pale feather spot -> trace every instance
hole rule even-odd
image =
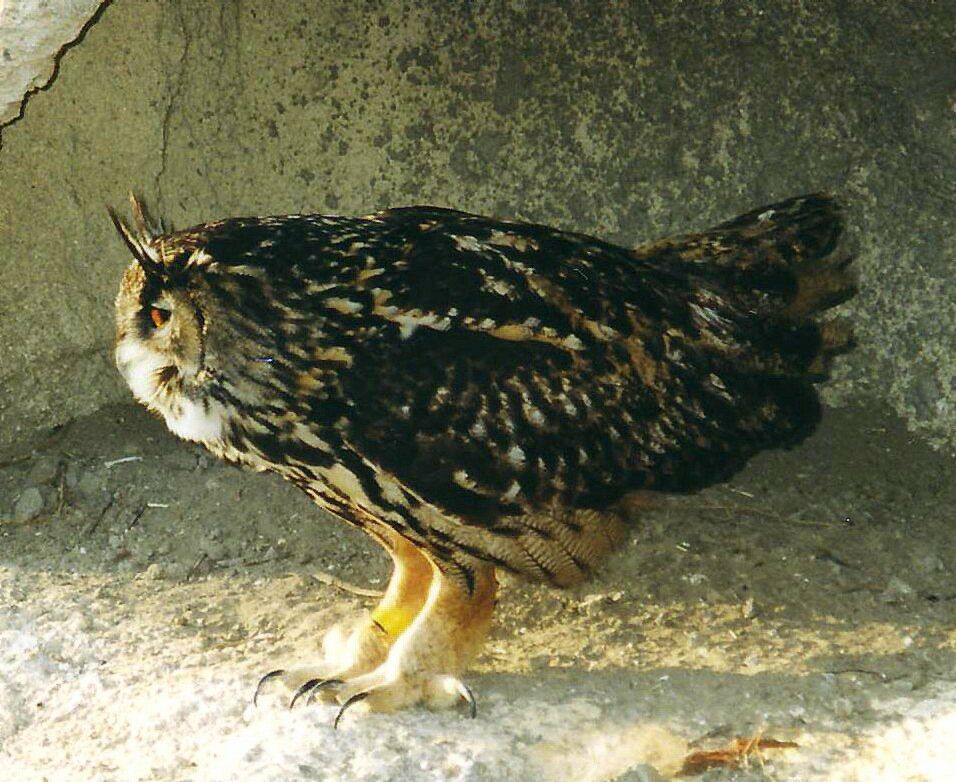
[[[424,313],[420,310],[416,309],[406,311],[394,306],[376,306],[372,312],[400,326],[400,337],[407,340],[418,328],[423,326],[438,331],[447,331],[451,326],[451,318],[434,313]]]
[[[381,268],[368,268],[360,271],[358,274],[356,279],[358,283],[363,283],[367,280],[379,275],[385,273],[385,269]]]
[[[265,273],[261,266],[250,264],[234,264],[227,267],[230,274],[261,279],[265,278]],[[214,262],[207,265],[211,270],[216,264]]]
[[[214,259],[209,253],[202,249],[196,249],[190,256],[185,265],[187,268],[208,267],[214,264]]]
[[[342,363],[349,367],[353,365],[353,359],[351,355],[345,348],[338,346],[317,349],[313,354],[315,361],[330,361]]]
[[[521,324],[507,324],[491,329],[487,332],[495,337],[508,341],[521,341],[531,339],[532,335],[531,330]]]
[[[318,294],[334,288],[340,287],[340,283],[336,282],[326,283],[320,283],[310,282],[306,285],[305,290],[306,294]]]
[[[727,325],[729,321],[718,314],[713,309],[706,307],[702,307],[694,303],[690,303],[689,307],[698,320],[702,321],[710,326],[719,327]]]
[[[502,495],[502,499],[506,501],[512,501],[518,497],[521,493],[521,486],[517,481],[513,481],[510,485],[506,492]]]
[[[296,422],[293,427],[293,437],[309,446],[325,452],[330,452],[330,446],[315,433],[310,427],[300,422]]]
[[[343,298],[334,297],[330,297],[323,300],[324,305],[329,308],[344,314],[353,314],[363,310],[363,304]]]
[[[475,489],[477,485],[475,481],[471,479],[466,470],[460,469],[453,472],[453,480],[456,485],[469,490]]]
[[[520,466],[524,465],[526,458],[525,452],[516,444],[511,447],[507,453],[508,460],[515,466]]]
[[[490,279],[488,283],[489,290],[494,293],[500,296],[507,297],[513,297],[515,293],[514,287],[505,281],[496,279]]]
[[[486,243],[501,246],[510,247],[524,253],[529,249],[538,250],[538,244],[532,239],[508,232],[493,230]]]
[[[347,498],[368,510],[379,510],[370,500],[356,475],[341,464],[336,464],[331,467],[320,469],[319,474],[322,479],[329,487],[337,489]]]
[[[382,495],[388,503],[402,507],[408,507],[408,501],[400,486],[393,480],[378,472],[375,477],[376,482],[382,490]]]
[[[454,241],[458,250],[470,252],[482,252],[484,248],[476,238],[472,236],[466,236],[452,235],[451,237]]]

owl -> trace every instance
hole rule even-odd
[[[295,696],[340,704],[336,724],[348,707],[384,712],[418,704],[437,709],[463,704],[475,715],[475,698],[460,677],[481,648],[492,617],[499,569],[561,587],[585,580],[625,536],[633,493],[688,492],[727,478],[760,450],[794,444],[810,432],[821,414],[815,384],[826,378],[832,358],[852,345],[848,326],[823,314],[855,292],[847,255],[836,250],[842,227],[841,208],[831,196],[813,193],[766,206],[708,230],[629,249],[587,235],[427,206],[397,208],[363,217],[308,214],[224,219],[169,233],[153,228],[133,197],[131,225],[110,213],[132,257],[116,299],[116,365],[137,399],[164,419],[172,432],[242,466],[275,472],[302,489],[320,508],[365,532],[385,548],[395,566],[381,602],[371,613],[326,633],[317,665],[271,671],[258,684],[280,679]]]

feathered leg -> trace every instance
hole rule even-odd
[[[338,624],[326,633],[322,642],[322,660],[316,665],[272,671],[261,679],[255,693],[257,697],[262,685],[271,680],[279,678],[290,690],[294,690],[292,704],[305,695],[330,700],[328,687],[373,670],[383,663],[392,645],[420,613],[428,596],[433,574],[433,566],[418,550],[404,539],[395,535],[383,541],[394,563],[394,569],[382,600],[373,612],[349,623],[351,628]]]

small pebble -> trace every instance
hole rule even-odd
[[[944,564],[941,558],[936,553],[929,553],[917,558],[914,563],[915,568],[921,575],[930,575],[944,570]]]
[[[66,467],[64,471],[64,478],[67,488],[72,489],[76,488],[80,479],[80,472],[76,464],[71,462]]]
[[[227,558],[227,547],[220,542],[208,538],[200,542],[200,549],[210,560],[215,561],[221,560]]]
[[[48,455],[37,457],[33,460],[29,475],[30,482],[35,485],[52,485],[55,481],[59,473],[60,465],[57,459]]]
[[[14,520],[17,522],[24,522],[32,520],[42,513],[44,505],[44,499],[39,489],[35,487],[29,487],[21,493],[15,504],[14,513]]]
[[[881,594],[880,599],[883,603],[892,604],[902,602],[916,594],[914,588],[897,577],[894,576],[889,579],[887,586]]]
[[[642,764],[632,767],[620,775],[614,778],[613,782],[664,782],[664,778],[654,767],[647,764]]]
[[[87,496],[94,496],[100,493],[104,488],[104,482],[99,476],[92,472],[86,472],[77,480],[76,487],[80,494]]]

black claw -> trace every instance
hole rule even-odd
[[[337,729],[339,723],[346,710],[352,705],[365,699],[369,696],[369,692],[360,692],[350,697],[341,707],[333,723],[333,729]]]
[[[303,683],[295,692],[289,704],[289,709],[292,709],[299,698],[309,692],[317,686],[321,684],[322,679],[318,678],[312,678]]]
[[[259,681],[256,687],[253,699],[254,706],[257,706],[257,699],[264,684],[271,680],[285,674],[285,669],[277,669],[272,671],[271,671],[262,677]]]
[[[327,679],[320,682],[313,687],[309,693],[306,703],[307,706],[313,703],[318,692],[324,689],[337,686],[342,684],[345,682],[340,679]]]
[[[458,686],[459,693],[461,697],[469,706],[469,714],[470,718],[475,719],[477,715],[477,703],[472,691],[467,685],[459,681]]]

